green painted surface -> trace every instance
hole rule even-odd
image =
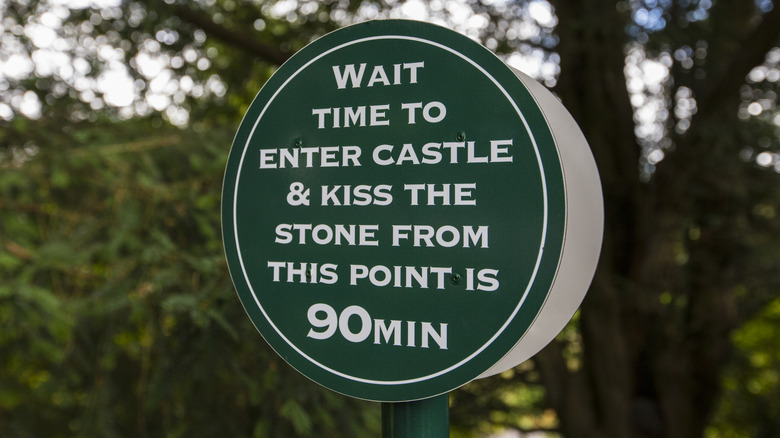
[[[449,437],[449,398],[448,393],[430,398],[411,402],[382,403],[382,438],[444,438]]]
[[[558,155],[546,122],[529,93],[508,67],[482,46],[450,30],[425,23],[393,20],[363,23],[329,34],[303,49],[280,68],[259,93],[240,126],[229,157],[223,191],[223,238],[231,275],[242,304],[264,338],[288,363],[316,382],[349,396],[382,401],[415,400],[449,392],[475,378],[505,355],[529,327],[548,294],[561,254],[565,221],[564,187]]]

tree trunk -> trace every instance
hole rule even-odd
[[[623,279],[629,278],[635,263],[631,260],[637,253],[637,228],[641,227],[638,167],[638,147],[633,133],[634,125],[632,112],[623,74],[624,58],[623,50],[624,40],[622,20],[613,7],[607,15],[602,14],[603,8],[591,1],[581,2],[559,2],[555,5],[559,21],[561,68],[560,78],[556,91],[582,128],[598,164],[605,198],[605,234],[600,263],[590,291],[582,305],[581,326],[585,355],[582,368],[573,374],[568,374],[565,367],[554,373],[546,372],[545,361],[550,359],[552,347],[544,352],[539,361],[546,388],[554,380],[566,381],[559,395],[548,394],[561,419],[561,428],[566,437],[631,437],[630,406],[634,385],[632,372],[633,352],[629,349],[635,336],[625,325],[627,292]]]
[[[605,198],[605,235],[599,267],[590,290],[582,306],[580,324],[584,349],[581,369],[568,370],[561,357],[561,346],[553,343],[536,357],[550,405],[557,411],[565,437],[610,437],[685,438],[701,436],[717,400],[720,375],[730,348],[728,334],[737,322],[732,290],[736,278],[730,262],[741,242],[738,230],[739,210],[747,208],[729,182],[745,175],[724,175],[724,160],[737,160],[733,140],[715,128],[737,113],[734,105],[723,111],[705,111],[685,137],[678,138],[677,149],[649,183],[641,183],[638,173],[640,147],[634,132],[635,125],[624,73],[627,24],[630,12],[620,12],[613,1],[591,0],[579,2],[553,1],[559,21],[561,72],[556,91],[581,127],[597,161]],[[734,211],[724,213],[722,202],[732,203]]]

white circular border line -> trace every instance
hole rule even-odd
[[[401,385],[420,382],[438,377],[458,368],[472,359],[491,345],[513,320],[515,316],[524,303],[533,284],[539,268],[544,250],[544,245],[547,235],[548,213],[548,197],[544,171],[536,141],[525,118],[516,103],[509,94],[496,79],[470,58],[451,48],[436,42],[421,38],[402,35],[382,35],[354,40],[329,49],[310,60],[293,73],[272,95],[259,114],[247,138],[238,167],[233,199],[233,227],[237,254],[245,281],[258,307],[270,325],[283,340],[299,354],[318,367],[333,374],[356,382],[379,385]],[[248,277],[241,253],[238,235],[236,208],[241,171],[248,146],[260,121],[268,108],[282,90],[303,70],[323,57],[343,48],[372,40],[396,39],[413,41],[431,45],[454,54],[469,63],[482,73],[502,92],[513,107],[522,121],[531,140],[540,170],[544,204],[542,237],[537,259],[531,278],[518,304],[500,329],[481,347],[470,355],[459,362],[445,369],[429,375],[411,379],[387,381],[367,379],[349,375],[333,369],[320,363],[302,351],[285,336],[273,322],[260,303]]]

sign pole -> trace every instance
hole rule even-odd
[[[445,393],[431,398],[410,402],[382,403],[382,438],[444,438],[449,437],[449,394]]]

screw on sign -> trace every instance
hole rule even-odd
[[[472,380],[507,370],[532,356],[557,335],[579,306],[594,272],[600,248],[603,223],[601,189],[595,164],[583,135],[560,103],[542,85],[511,69],[485,48],[454,31],[422,22],[389,20],[363,23],[333,32],[308,45],[280,67],[258,94],[241,123],[227,162],[222,203],[224,245],[231,275],[242,305],[265,340],[294,368],[316,382],[344,395],[383,402],[408,402],[442,395]]]

